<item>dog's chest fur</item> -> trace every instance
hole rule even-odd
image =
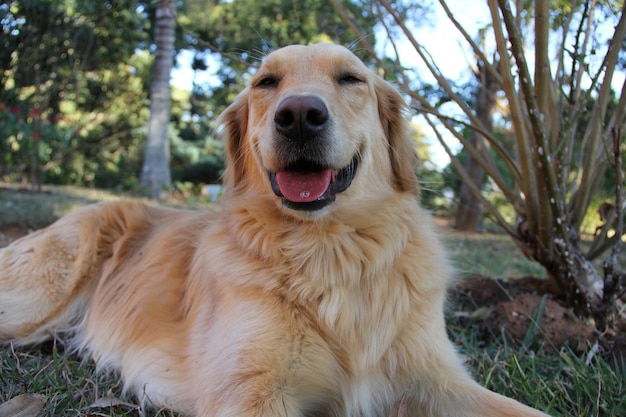
[[[303,333],[322,339],[337,362],[334,380],[326,381],[347,415],[380,415],[379,411],[369,408],[388,407],[411,382],[407,371],[407,363],[413,361],[411,351],[420,337],[412,327],[419,314],[419,304],[433,306],[432,298],[443,298],[446,284],[442,278],[448,276],[443,259],[439,267],[433,259],[435,252],[420,253],[421,233],[429,234],[429,229],[419,232],[410,224],[417,206],[410,201],[401,202],[406,210],[382,210],[379,221],[359,222],[358,216],[344,222],[337,221],[320,224],[293,224],[280,230],[271,228],[276,222],[267,220],[268,211],[245,211],[237,214],[248,219],[236,218],[232,225],[241,225],[230,230],[234,252],[248,254],[249,259],[240,259],[241,270],[229,272],[230,279],[239,281],[239,285],[274,294],[289,314],[293,314],[304,328]],[[411,279],[420,268],[431,268],[433,271],[418,271],[420,277],[425,273],[434,276],[432,282],[418,285]],[[251,273],[246,263],[259,265],[259,257],[267,267]],[[424,297],[431,297],[430,302],[419,302]],[[403,217],[399,219],[388,219],[386,215]],[[420,257],[429,261],[420,263]],[[315,368],[305,372],[316,373]],[[212,256],[228,256],[217,253]]]

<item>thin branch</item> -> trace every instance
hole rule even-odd
[[[412,90],[410,86],[403,66],[400,60],[400,55],[398,47],[395,38],[392,34],[391,29],[387,23],[384,18],[385,17],[378,3],[375,3],[374,5],[379,20],[385,30],[387,34],[387,41],[390,43],[395,55],[395,65],[397,74],[401,85],[404,91],[410,91]]]
[[[516,89],[514,79],[509,65],[508,42],[502,30],[502,23],[498,7],[495,0],[489,0],[488,4],[492,18],[497,49],[500,56],[500,65],[503,82],[503,88],[509,103],[512,121],[516,133],[516,137],[518,152],[521,168],[521,178],[518,183],[525,197],[525,201],[528,206],[524,211],[526,215],[530,230],[536,231],[537,220],[536,215],[538,211],[537,190],[537,186],[535,178],[533,174],[532,153],[530,140],[525,113],[525,109]]]
[[[538,192],[538,210],[539,208],[537,230],[541,243],[551,252],[554,242],[554,237],[552,227],[556,227],[557,235],[569,245],[569,236],[567,231],[563,192],[556,180],[556,176],[552,166],[551,155],[541,113],[534,95],[533,85],[524,52],[524,46],[507,0],[498,0],[499,5],[508,34],[513,57],[520,75],[520,83],[533,133],[536,168],[535,173],[539,187]],[[551,197],[546,196],[549,189]]]
[[[546,131],[550,131],[554,120],[548,117],[554,107],[550,100],[549,92],[551,88],[550,64],[548,54],[550,27],[550,5],[548,0],[540,0],[535,2],[535,81],[534,92],[537,102],[537,106],[539,110],[544,117],[544,126]]]
[[[573,65],[577,62],[579,63],[578,70],[573,78],[576,80],[574,82],[576,95],[574,97],[574,101],[578,100],[583,89],[582,84],[582,77],[586,71],[586,67],[583,61],[588,49],[591,36],[590,32],[593,25],[593,15],[597,0],[593,0],[589,6],[589,2],[585,2],[585,8],[581,25],[582,27],[585,16],[587,22],[584,33],[582,47],[574,49]],[[579,49],[583,53],[577,54]]]
[[[431,57],[427,54],[422,46],[415,38],[411,32],[404,23],[402,19],[394,9],[390,5],[387,0],[379,0],[380,3],[394,19],[398,25],[403,31],[405,35],[413,47],[427,67],[429,71],[435,78],[440,87],[446,92],[454,102],[458,104],[461,109],[473,123],[479,126],[481,125],[480,121],[477,119],[469,105],[466,104],[452,89],[450,84],[442,74],[438,67],[433,63]]]
[[[485,158],[485,154],[478,151],[474,145],[455,129],[450,122],[459,122],[458,120],[441,114],[421,96],[415,93],[409,92],[409,96],[420,103],[420,107],[412,106],[419,112],[432,114],[439,118],[444,127],[459,141],[468,152],[471,157],[475,159],[478,164],[484,169],[488,176],[492,179],[508,200],[514,204],[518,203],[520,199],[514,193],[505,183],[498,171],[494,171],[493,167]],[[487,138],[492,136],[485,136],[486,131],[481,127],[466,123],[462,123],[481,134]],[[495,146],[501,146],[498,142],[489,142]],[[513,172],[514,178],[518,178],[519,172]],[[517,210],[521,207],[516,206]]]
[[[578,0],[573,0],[569,11],[568,16],[564,24],[561,29],[562,37],[561,36],[562,41],[560,42],[559,49],[558,59],[555,74],[554,82],[557,86],[561,84],[561,80],[565,79],[565,73],[564,75],[565,67],[565,58],[567,35],[569,33],[569,29],[573,20],[574,14],[577,9],[578,5]],[[565,96],[564,91],[561,89],[563,98]]]
[[[453,24],[458,31],[464,38],[468,43],[479,60],[483,62],[486,68],[499,86],[503,84],[502,77],[495,67],[489,61],[483,52],[478,46],[475,41],[471,38],[467,32],[459,22],[454,16],[450,10],[445,0],[439,0],[439,2],[442,7],[448,18]]]
[[[499,225],[511,236],[517,239],[518,235],[516,231],[502,216],[496,207],[491,204],[482,194],[480,189],[473,182],[462,163],[458,159],[452,152],[452,151],[433,122],[428,116],[424,116],[426,120],[436,134],[438,140],[450,158],[452,163],[461,177],[463,181],[469,188],[474,196],[482,203],[489,213],[493,215]]]
[[[613,129],[613,150],[615,161],[616,180],[615,189],[615,207],[617,219],[615,230],[615,234],[620,237],[624,235],[624,209],[625,207],[623,195],[624,178],[623,163],[620,146],[622,137],[622,131],[619,127]],[[620,253],[622,244],[621,239],[618,239],[618,243],[613,247],[612,254],[616,263]]]
[[[372,57],[380,64],[381,62],[376,53],[372,45],[368,42],[366,37],[354,22],[348,15],[345,9],[341,6],[337,0],[330,0],[331,5],[333,6],[342,19],[355,34],[356,34],[359,41]]]
[[[540,161],[542,150],[547,155],[551,153],[553,147],[549,144],[557,141],[560,115],[555,113],[556,104],[552,102],[550,93],[552,89],[549,59],[548,55],[550,28],[550,5],[548,0],[536,0],[535,5],[535,45],[534,94],[536,105],[541,117],[541,132],[546,135],[545,142],[535,149]],[[541,213],[539,220],[539,230],[540,240],[547,246],[551,241],[553,216],[559,216],[553,209],[551,213],[546,203],[551,199],[555,201],[554,194],[560,195],[561,185],[556,178],[556,173],[552,168],[554,162],[546,159],[551,166],[547,168],[534,170],[538,183],[547,170],[553,171],[555,179],[553,187],[539,186],[537,192],[539,199],[539,209]],[[566,220],[557,217],[557,222]],[[533,131],[539,130],[534,126]],[[543,160],[540,164],[546,163]]]
[[[426,113],[431,114],[438,118],[450,132],[454,134],[455,136],[468,151],[471,155],[481,155],[469,141],[462,135],[456,131],[450,123],[461,125],[478,133],[484,137],[489,139],[491,133],[478,126],[472,124],[458,119],[454,117],[444,115],[424,101],[420,100],[421,106],[412,106],[420,113]],[[491,178],[491,173],[489,165],[478,156],[477,160],[483,169],[485,169]],[[519,170],[517,168],[511,172],[515,183],[519,183],[521,179]],[[489,141],[490,146],[497,150],[503,146],[498,141]],[[508,197],[515,197],[511,200],[518,200],[515,196],[508,194],[511,191],[504,185],[503,193]],[[502,147],[501,152],[506,153]],[[514,163],[512,159],[509,160]]]
[[[467,103],[453,91],[449,82],[442,74],[438,67],[433,63],[431,58],[404,23],[402,19],[386,0],[379,0],[380,3],[394,19],[403,32],[430,72],[435,78],[438,84],[448,95],[454,103],[458,105],[471,122],[471,124],[480,128],[483,132],[488,133],[484,137],[491,145],[497,142],[491,132],[487,132],[481,122]],[[481,156],[486,162],[488,168],[484,168],[503,191],[508,188],[504,182],[497,166],[491,155],[486,154]],[[505,162],[511,171],[515,172],[517,168],[510,155],[501,147],[496,147],[493,148]],[[476,160],[480,158],[472,155]],[[453,132],[457,138],[458,133]]]
[[[614,222],[615,226],[615,235],[618,236],[617,242],[613,245],[610,256],[605,261],[603,266],[605,277],[603,297],[603,304],[601,308],[601,319],[606,319],[611,307],[614,305],[617,294],[622,292],[624,285],[625,274],[619,268],[619,255],[621,250],[622,242],[621,236],[624,234],[624,214],[623,193],[623,187],[624,183],[623,179],[622,160],[620,147],[622,134],[620,128],[615,128],[612,132],[614,160],[616,173],[615,196],[615,203],[614,207],[616,218]]]
[[[622,42],[626,36],[626,25],[625,4],[616,27],[614,36],[611,40],[603,63],[604,71],[604,78],[598,94],[590,121],[584,136],[589,139],[588,145],[585,149],[580,186],[572,199],[572,213],[584,213],[589,205],[592,196],[598,185],[599,179],[595,171],[599,164],[601,169],[606,162],[606,157],[599,151],[602,138],[602,126],[612,91],[611,81],[619,60]],[[574,219],[573,226],[578,229],[583,219],[581,215]]]
[[[578,1],[574,0],[567,19],[562,31],[562,40],[560,47],[559,59],[555,76],[554,85],[561,85],[560,92],[561,99],[560,100],[561,108],[565,109],[563,112],[562,132],[557,142],[555,149],[555,161],[558,165],[558,174],[560,177],[560,181],[566,192],[570,191],[568,185],[568,180],[570,177],[570,168],[573,166],[581,166],[582,163],[573,164],[573,160],[575,146],[580,142],[576,138],[578,125],[581,118],[576,117],[583,102],[575,97],[580,97],[579,91],[576,91],[581,85],[575,85],[575,75],[578,60],[572,59],[571,67],[571,72],[568,77],[565,73],[565,57],[567,49],[566,43],[568,39],[569,30],[578,6]],[[581,19],[575,36],[573,51],[577,51],[580,38],[580,34],[583,31],[582,26],[585,19]],[[586,1],[584,5],[583,18],[586,14],[588,2]],[[569,77],[569,92],[565,91],[564,87],[567,83]],[[570,56],[574,57],[577,52],[573,52]],[[573,174],[577,176],[577,170]],[[571,184],[576,183],[573,180]],[[567,102],[567,106],[563,105]]]
[[[579,118],[573,117],[576,113],[571,113],[567,115],[564,114],[560,124],[560,135],[553,137],[555,161],[558,179],[565,192],[567,192],[569,175],[574,146],[577,142],[575,139]],[[573,21],[575,12],[578,7],[578,0],[573,0],[571,7],[561,31],[561,42],[560,40],[558,59],[554,77],[552,81],[552,94],[558,94],[559,98],[553,97],[553,102],[561,109],[577,107],[579,103],[572,104],[572,93],[574,86],[570,85],[569,96],[563,87],[566,85],[565,62],[565,57],[567,48],[566,43],[568,39],[568,34]],[[570,79],[574,79],[573,75]]]
[[[568,100],[570,104],[566,119],[572,121],[569,126],[570,134],[562,136],[567,142],[565,156],[562,160],[575,167],[582,167],[586,152],[577,152],[577,160],[573,162],[574,148],[586,149],[589,141],[589,136],[585,134],[582,139],[578,138],[579,132],[577,131],[580,111],[589,103],[593,103],[592,95],[595,91],[606,60],[592,77],[588,72],[589,68],[583,63],[587,53],[587,46],[589,42],[591,28],[593,23],[593,9],[590,10],[590,1],[586,0],[583,5],[582,15],[575,35],[571,55],[570,89],[568,96]],[[585,86],[581,81],[586,72],[591,79],[591,86]],[[563,166],[563,178],[569,178],[569,166]],[[578,170],[576,170],[571,185],[578,184]]]

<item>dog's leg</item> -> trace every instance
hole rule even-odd
[[[409,409],[414,411],[418,410],[414,415],[419,416],[440,417],[550,417],[546,414],[531,408],[517,401],[493,392],[481,386],[467,376],[456,375],[460,376],[455,381],[449,381],[442,386],[434,386],[414,398],[415,402]],[[410,411],[407,415],[412,415]]]
[[[549,417],[547,414],[531,408],[514,400],[490,391],[476,384],[473,388],[468,402],[458,406],[468,410],[468,416],[485,417]]]
[[[110,255],[111,244],[119,235],[124,226],[111,227],[111,213],[116,207],[112,204],[99,204],[85,207],[74,212],[46,228],[19,239],[0,251],[0,341],[13,341],[18,344],[38,343],[49,338],[54,331],[68,330],[82,319],[103,262]],[[120,205],[118,213],[124,209]],[[110,233],[103,233],[104,228]]]

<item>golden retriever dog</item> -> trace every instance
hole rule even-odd
[[[414,173],[415,154],[404,120],[405,104],[400,94],[342,46],[321,45],[289,46],[269,54],[250,83],[221,116],[221,130],[227,141],[227,168],[224,175],[225,191],[219,212],[186,211],[152,206],[132,201],[97,204],[77,210],[48,227],[14,242],[0,252],[0,340],[17,344],[39,343],[57,333],[67,333],[72,347],[93,358],[101,369],[117,371],[139,400],[197,417],[331,417],[387,417],[400,397],[409,417],[538,417],[547,415],[483,388],[469,376],[446,333],[443,310],[446,291],[453,274],[429,215],[417,204],[418,181]]]

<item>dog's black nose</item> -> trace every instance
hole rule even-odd
[[[276,128],[279,132],[288,138],[294,140],[309,140],[315,138],[326,126],[329,119],[328,109],[321,99],[315,96],[305,95],[300,96],[291,96],[286,98],[279,104],[274,117]]]

